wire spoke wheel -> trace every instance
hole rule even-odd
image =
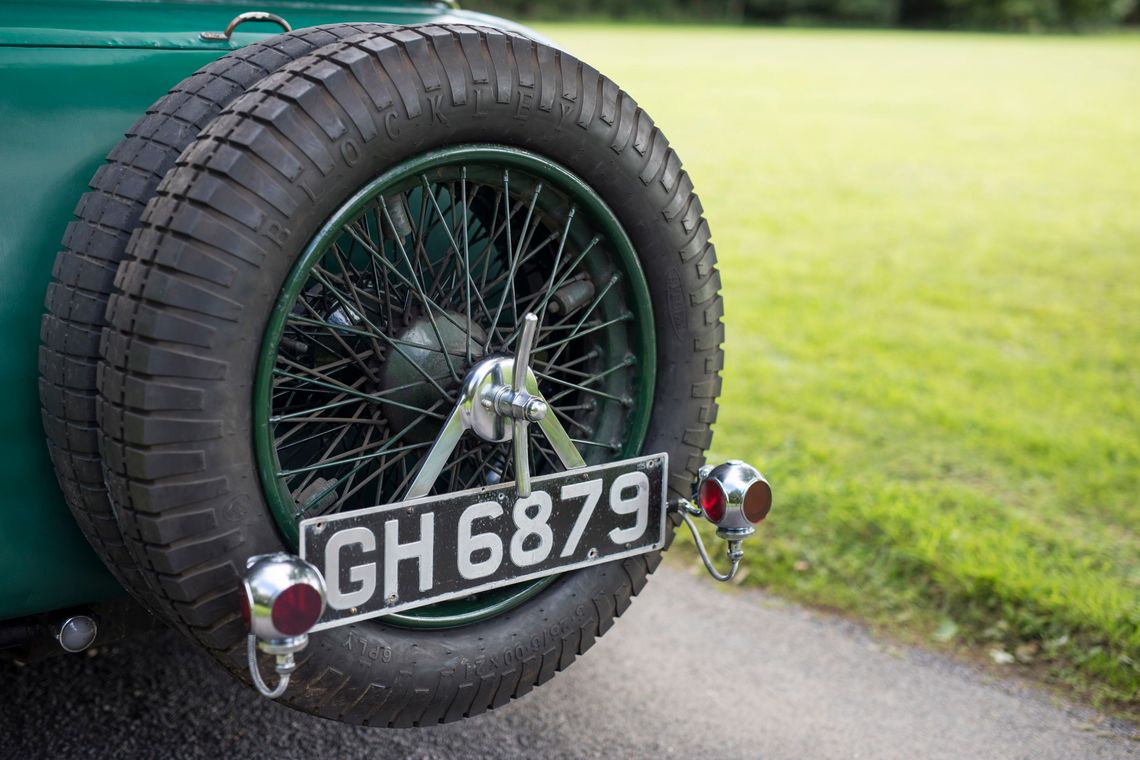
[[[655,352],[652,312],[645,278],[634,250],[614,215],[588,186],[566,170],[531,153],[497,146],[462,146],[442,150],[402,163],[367,185],[334,214],[299,259],[281,291],[261,346],[254,413],[260,476],[279,528],[295,546],[299,520],[400,501],[458,397],[468,369],[483,358],[514,353],[523,315],[532,311],[541,318],[532,361],[541,391],[589,465],[636,455],[644,441],[653,395]],[[511,443],[491,443],[467,434],[438,478],[432,493],[450,493],[514,479]],[[552,579],[542,579],[384,619],[409,626],[456,626],[502,612],[537,593]],[[562,469],[548,442],[536,431],[532,436],[530,471],[540,475]]]

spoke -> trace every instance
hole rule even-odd
[[[312,503],[318,503],[329,493],[334,491],[354,473],[382,454],[386,453],[384,448],[368,455],[349,473],[340,478],[330,486],[326,487],[319,495],[312,499]],[[391,450],[406,433],[422,421],[417,419],[412,422],[383,443]],[[431,446],[430,441],[415,445],[419,447]],[[442,402],[438,400],[430,411],[435,411]],[[304,515],[304,510],[300,514]]]
[[[563,380],[547,375],[536,373],[536,375],[549,382],[552,382],[569,388],[570,390],[562,392],[553,396],[547,400],[551,404],[558,400],[575,391],[579,391],[589,393],[596,396],[620,403],[625,403],[625,400],[615,395],[608,393],[582,385]]]
[[[421,175],[420,179],[425,193],[428,196],[450,244],[448,254],[454,252],[457,259],[461,255],[460,247],[456,240],[452,231],[453,223],[449,224],[435,195],[431,190],[427,176]],[[436,287],[441,285],[444,277],[439,277],[433,285],[432,296],[436,291]],[[454,215],[454,196],[452,191],[452,204],[451,208]],[[441,271],[445,270],[445,266]]]
[[[311,505],[318,505],[329,493],[334,493],[340,485],[357,472],[367,466],[371,458],[371,456],[358,464],[348,473],[329,485],[309,501]],[[295,515],[295,519],[299,521],[304,518],[310,507],[302,507]],[[321,514],[325,514],[332,511],[336,507],[343,503],[343,498],[338,498],[336,502],[327,509],[322,511]]]
[[[361,238],[355,222],[344,228],[352,239],[352,247],[362,247],[368,255],[369,270],[373,272],[378,285],[381,279],[380,270],[376,269],[376,262],[381,261],[386,262],[381,252]],[[392,302],[391,297],[386,290],[383,299],[379,293],[374,293],[357,289],[356,295],[374,304],[377,312],[383,309],[388,319],[384,322],[385,326],[395,324],[391,314]],[[318,264],[315,268],[323,272],[326,279],[335,286],[342,283],[346,288],[350,285],[343,275],[339,275],[322,267]],[[383,271],[384,287],[389,290],[391,286],[388,280],[388,273],[392,267],[390,263]],[[403,272],[397,272],[401,277]]]
[[[341,423],[364,424],[371,424],[352,417],[327,417],[321,416],[305,417],[303,416],[294,418],[289,421],[300,426],[303,423]],[[381,420],[375,424],[382,424]]]
[[[417,224],[413,231],[413,251],[416,265],[414,268],[409,260],[409,270],[413,276],[418,272],[418,281],[423,282],[424,266],[431,273],[430,262],[424,244],[425,234],[424,230],[427,220],[427,206],[421,197]],[[380,199],[380,207],[385,216],[390,216],[383,195]],[[402,237],[394,234],[393,238],[402,244]],[[395,233],[395,226],[390,225]],[[410,208],[410,197],[408,204]]]
[[[544,458],[546,464],[551,468],[550,471],[557,471],[565,469],[558,460],[556,454],[551,450],[544,446],[536,440],[533,442],[535,450]]]
[[[357,451],[361,451],[366,450],[371,440],[375,427],[370,427],[366,432],[362,447],[358,447]],[[345,487],[352,493],[351,489],[354,481],[359,471],[354,469],[352,475],[347,482]],[[348,498],[348,493],[345,496],[338,500],[340,504],[345,502],[343,501]]]
[[[514,256],[511,225],[509,178],[509,170],[503,170],[504,202],[508,209],[508,213],[505,222],[507,242],[506,243],[510,273],[508,283],[508,288],[505,288],[496,309],[488,335],[487,343],[484,347],[484,352],[489,351],[494,332],[497,330],[500,316],[508,293],[513,293],[514,263]]]
[[[344,428],[337,435],[332,442],[325,450],[320,459],[325,459],[331,454],[348,433],[353,426],[352,424],[346,424]],[[291,489],[291,493],[296,494],[303,493],[311,481],[317,470],[312,470],[303,478],[300,486],[295,489]],[[312,501],[319,502],[328,493],[324,490],[319,497]],[[358,417],[365,410],[362,406],[356,413],[355,417]],[[375,410],[371,419],[375,420],[376,416]]]
[[[386,271],[390,272],[402,283],[413,290],[417,290],[417,286],[409,276],[405,275],[372,246],[365,242],[355,230],[353,225],[349,224],[345,228],[353,238],[365,248],[374,261],[384,267]],[[437,303],[427,298],[424,302],[426,310],[434,309],[458,327],[463,328],[462,324],[449,314]],[[401,241],[395,240],[396,245],[411,268],[410,260]],[[388,221],[389,226],[393,225],[385,207],[380,208]]]
[[[482,453],[482,446],[477,446],[466,451],[459,456],[454,458],[445,470],[445,472],[450,470],[448,491],[452,492],[456,490],[460,490],[459,478],[462,464],[471,460],[481,458]]]
[[[362,400],[374,402],[380,402],[419,413],[425,415],[443,418],[443,416],[417,406],[411,405],[388,398],[389,395],[400,390],[418,386],[423,383],[408,384],[376,393],[369,393],[335,383],[329,383],[314,379],[292,374],[275,368],[274,373],[337,391],[344,395],[349,395]],[[292,418],[295,415],[287,415]]]
[[[573,405],[560,405],[559,409],[565,412],[581,410],[593,410],[597,408],[596,402],[591,401],[589,402]]]
[[[326,364],[313,368],[314,371],[324,374],[328,374],[334,371],[347,367],[355,361],[368,359],[375,355],[370,350],[350,357],[336,359]]]
[[[462,218],[463,256],[465,284],[465,297],[466,333],[468,337],[465,342],[467,363],[468,367],[474,363],[471,350],[472,318],[471,298],[472,290],[472,280],[470,266],[468,215],[469,210],[466,193],[467,181],[467,170],[464,166],[461,170],[461,201],[463,209]]]
[[[392,387],[376,393],[367,394],[369,400],[376,401],[397,406],[424,414],[443,417],[427,410],[391,400],[386,396],[423,385],[422,380],[398,386]],[[318,407],[292,412],[270,417],[269,422],[275,423],[297,419],[311,419],[307,416],[318,412],[339,407],[351,403],[363,403],[357,396],[344,400],[337,400]]]
[[[589,434],[593,432],[592,428],[574,419],[560,410],[554,407],[551,407],[556,414],[565,422],[575,426],[587,434]]]
[[[571,225],[574,219],[576,212],[576,207],[571,206],[568,213],[551,270],[551,288],[554,288],[554,279],[558,271],[568,237]],[[538,311],[539,322],[540,326],[544,321],[546,309],[546,302],[544,301]],[[552,293],[553,290],[548,289],[546,293]]]
[[[620,446],[616,444],[609,444],[592,441],[570,438],[571,442],[579,446],[590,446],[608,449],[612,451],[616,451],[620,450]]]
[[[352,335],[368,338],[373,338],[375,337],[370,330],[365,330],[349,325],[333,325],[323,320],[292,314],[287,319],[289,323],[303,325],[324,327],[330,332],[342,337],[346,333]],[[345,346],[354,358],[358,355],[349,347]],[[372,350],[367,353],[374,353]]]
[[[556,373],[568,375],[579,378],[591,378],[598,374],[574,369],[568,369],[566,365],[558,365],[555,369]],[[613,366],[617,367],[631,365],[637,363],[633,358],[628,358]],[[543,371],[551,374],[548,366]]]
[[[591,241],[566,269],[558,281],[545,291],[541,291],[535,295],[524,310],[528,312],[534,312],[540,315],[545,315],[546,308],[554,293],[558,291],[566,281],[574,270],[601,240],[601,236],[595,236]],[[535,302],[539,302],[536,309]],[[552,280],[555,275],[552,271]],[[514,334],[509,338],[514,339]]]
[[[302,307],[314,315],[314,319],[304,322],[323,329],[340,344],[349,357],[353,357],[364,373],[374,381],[378,380],[371,370],[359,357],[360,353],[352,349],[345,341],[342,335],[335,330],[334,326],[325,321],[319,313],[302,296],[298,300]],[[302,321],[306,318],[291,314],[287,321]],[[373,346],[374,355],[378,355],[378,346]],[[328,349],[325,345],[318,340],[318,343]],[[331,354],[337,353],[329,349]]]
[[[576,392],[581,392],[588,393],[595,396],[619,403],[625,406],[629,405],[628,400],[594,389],[583,387],[579,387],[562,391],[547,399],[548,403],[553,404],[570,395]]]
[[[379,478],[382,484],[384,473],[399,460],[408,456],[413,453],[415,449],[423,447],[421,446],[415,446],[408,449],[376,469],[370,474],[364,478],[354,487],[347,491],[337,503],[342,504],[364,488],[375,478]],[[381,502],[381,498],[378,496],[376,504],[370,506],[378,506]]]
[[[594,325],[587,329],[564,338],[535,348],[535,352],[545,351],[570,342],[576,339],[622,322],[631,320],[633,316],[631,312],[627,312],[614,319]]]
[[[352,396],[352,400],[362,405],[369,400],[366,398],[362,400],[358,394],[356,386],[363,382],[363,377],[354,382],[353,386],[346,386],[338,385],[329,390],[321,389],[320,392],[336,392],[337,394],[331,401],[339,401],[347,395]],[[301,429],[301,426],[297,425],[289,431],[275,439],[277,444],[283,443],[296,432]],[[308,389],[296,392],[311,395],[312,391]],[[306,382],[313,382],[313,381],[306,379]],[[273,374],[277,374],[276,368]]]
[[[512,254],[513,262],[509,282],[510,295],[515,324],[519,324],[519,318],[515,279],[525,250],[534,232],[530,225],[534,210],[543,187],[540,181],[536,186],[524,221],[517,251]]]
[[[363,223],[363,232],[369,244],[365,249],[369,256],[369,267],[372,273],[377,291],[376,295],[368,294],[370,298],[374,298],[383,309],[385,324],[390,325],[394,324],[392,311],[391,288],[386,269],[381,272],[377,265],[376,257],[372,255],[371,251],[383,252],[383,232],[382,223],[378,214],[375,215],[375,227],[376,233],[374,237],[370,229],[370,223],[371,219],[370,210],[366,208],[361,214],[360,219]],[[384,290],[382,298],[379,292],[381,281],[383,281]]]
[[[348,423],[337,425],[300,439],[296,440],[284,445],[276,445],[279,454],[284,450],[330,435],[336,431],[348,426]],[[306,429],[306,426],[298,425],[286,433],[286,437],[294,432]]]
[[[502,482],[507,480],[507,458],[502,444],[485,444],[475,450],[485,452],[484,462],[489,466],[482,469],[476,467],[470,477],[464,480],[462,491],[477,485],[481,478],[485,476],[491,465],[495,465],[495,471],[500,473]],[[501,469],[497,463],[502,462]]]
[[[580,357],[557,366],[558,371],[568,371],[568,369],[584,362],[589,361],[600,355],[597,349],[593,349]],[[549,371],[553,365],[549,362],[544,362],[544,370]]]
[[[442,386],[417,363],[410,358],[396,342],[381,331],[362,314],[360,319],[372,329],[376,331],[377,336],[384,340],[390,347],[398,353],[420,374],[430,383],[435,387],[442,397],[449,398],[447,393]],[[314,275],[318,280],[322,279],[320,275],[314,269]],[[444,344],[441,339],[441,346]]]
[[[298,386],[285,384],[286,378],[275,378],[273,387],[274,393],[273,398],[275,403],[281,402],[282,398],[290,397],[297,394],[311,395],[322,394],[337,394],[339,391],[313,386]]]
[[[376,506],[384,502],[383,494],[384,478],[384,474],[399,463],[406,473],[406,461],[413,451],[407,451],[390,458],[386,457],[383,464],[376,469],[375,473],[378,477],[376,491],[375,502]],[[371,478],[371,476],[360,483],[360,487],[366,484]],[[345,499],[352,495],[347,493]]]
[[[519,267],[527,263],[540,253],[548,245],[555,239],[558,238],[560,233],[554,231],[535,247],[530,249],[519,261]],[[507,273],[505,272],[487,284],[487,289],[492,289],[501,283],[505,282]]]
[[[392,448],[381,448],[367,453],[349,457],[345,456],[323,461],[316,464],[304,467],[277,472],[278,477],[286,477],[298,474],[311,472],[344,464],[349,464],[375,458],[383,454],[407,451],[428,446],[430,442],[424,442]],[[386,445],[387,441],[378,441],[370,447],[359,447],[351,452],[346,452],[346,454]]]
[[[347,264],[343,260],[338,246],[334,243],[330,250],[336,259],[342,270],[345,283],[348,286],[349,292],[356,304],[358,313],[363,320],[367,311],[361,300],[357,289],[349,273]],[[369,336],[375,352],[378,355],[382,354],[380,347],[376,340],[376,336]],[[328,276],[328,272],[318,265],[314,267],[314,272],[318,270],[323,272]]]
[[[597,294],[592,302],[575,325],[569,338],[573,338],[579,331],[583,325],[596,308],[619,280],[621,278],[616,274],[614,274],[603,289]],[[567,347],[568,342],[560,347],[549,360],[550,364],[556,361]]]
[[[394,345],[427,350],[433,353],[444,353],[438,346],[384,336],[385,341]],[[363,337],[373,337],[376,335],[370,330],[364,330],[350,326],[336,325],[335,330],[342,332]],[[312,319],[291,315],[288,321],[304,324],[318,324]],[[363,358],[373,354],[371,350],[358,355]],[[448,379],[449,375],[443,375],[436,378],[442,380]],[[446,352],[450,355],[459,356],[462,354]]]
[[[320,349],[331,355],[338,355],[342,352],[325,341],[324,336],[316,332],[310,332],[303,329],[294,324],[289,324],[290,320],[297,318],[297,314],[289,314],[279,345],[279,354],[282,349],[288,352],[290,341],[294,344],[305,344],[312,342]],[[307,353],[307,351],[296,350],[292,352],[296,355]],[[302,301],[298,300],[297,304],[305,305]],[[306,349],[310,348],[306,345]]]
[[[421,282],[417,280],[413,284],[415,290],[427,308],[425,310],[432,328],[439,342],[440,350],[444,357],[453,378],[458,381],[460,377],[446,349],[446,344],[438,327],[431,304],[433,303],[427,296],[423,289]],[[401,253],[410,268],[411,264],[406,251],[401,241],[397,239],[396,242]],[[382,194],[380,197],[381,208],[385,215],[391,226],[391,220]],[[428,191],[430,196],[430,190],[425,187]]]
[[[326,380],[295,374],[279,368],[273,368],[273,374],[310,384],[367,401],[375,401],[374,395],[340,383],[331,379]],[[283,361],[292,366],[300,366],[293,363],[279,357],[279,361]]]
[[[567,387],[575,388],[581,390],[588,390],[587,386],[616,372],[632,366],[632,361],[626,360],[603,371],[589,376],[580,383],[576,383],[542,372],[535,372],[536,376],[544,380],[558,384]]]
[[[409,471],[407,467],[407,460],[401,461],[401,466],[404,476],[392,493],[397,494],[405,493],[412,479],[418,468],[413,468]]]
[[[315,416],[306,416],[311,412],[306,411],[270,419],[286,420],[299,423],[304,422],[337,422],[346,421],[342,418]],[[414,412],[423,416],[441,420],[445,419],[444,415],[437,413],[412,405],[388,399],[383,402],[388,405]]]
[[[271,424],[275,424],[299,418],[319,417],[319,413],[330,410],[339,408],[352,403],[365,403],[360,399],[353,397],[345,399],[340,398],[343,394],[339,394],[331,401],[316,407],[312,407],[272,416],[268,419]],[[281,404],[282,409],[289,409],[293,407],[289,404]],[[304,401],[312,401],[307,397]]]
[[[509,223],[510,216],[509,203],[508,208],[507,220],[501,227],[498,223],[499,209],[499,202],[503,195],[502,190],[496,190],[495,198],[492,207],[492,217],[490,229],[487,240],[480,254],[480,258],[483,262],[483,269],[479,288],[480,292],[485,289],[490,265],[492,259],[491,252],[493,246],[504,226]]]

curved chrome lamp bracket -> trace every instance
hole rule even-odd
[[[744,555],[742,547],[743,537],[736,539],[728,539],[727,553],[731,563],[730,569],[723,573],[717,570],[706,547],[694,521],[692,516],[702,516],[702,511],[687,499],[679,499],[670,505],[673,510],[679,512],[684,522],[690,531],[700,557],[707,571],[712,578],[721,582],[726,582],[732,580],[738,570]]]

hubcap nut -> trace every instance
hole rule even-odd
[[[527,419],[532,422],[539,422],[547,416],[549,409],[548,404],[541,399],[533,398],[528,401],[525,412]]]

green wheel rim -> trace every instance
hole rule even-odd
[[[460,379],[474,360],[512,351],[521,314],[532,309],[542,317],[534,360],[541,388],[589,464],[636,456],[645,440],[653,398],[656,358],[653,317],[648,288],[636,251],[615,215],[593,189],[566,168],[530,152],[496,145],[465,145],[431,152],[398,164],[367,184],[332,214],[299,257],[281,289],[261,344],[253,403],[254,440],[260,479],[275,521],[287,542],[296,549],[300,519],[399,500],[457,395]],[[504,613],[531,598],[555,580],[553,576],[384,618],[385,623],[421,628],[456,627]],[[508,444],[490,444],[468,434],[437,482],[436,493],[514,478]],[[541,434],[532,436],[532,472],[559,469]]]

